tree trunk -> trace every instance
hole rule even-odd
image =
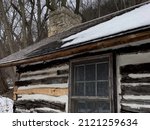
[[[15,52],[14,49],[14,45],[13,47],[14,42],[12,30],[11,25],[8,20],[5,9],[4,8],[3,2],[4,1],[0,0],[0,19],[4,25],[6,37],[6,40],[9,48],[8,48],[10,53],[14,53]]]
[[[18,1],[20,7],[20,11],[22,16],[22,29],[23,39],[22,44],[23,42],[22,48],[28,47],[27,46],[27,24],[25,12],[24,4],[24,0],[23,1],[19,0]]]
[[[80,0],[76,0],[76,7],[74,12],[77,14],[80,14],[80,10],[79,12],[80,6]]]
[[[67,0],[60,0],[62,1],[61,6],[66,7]]]
[[[101,7],[101,0],[98,0],[98,17],[102,16],[101,15],[101,9],[100,11]]]
[[[0,70],[0,94],[2,94],[8,91],[8,86],[6,82],[6,80],[3,75],[4,75],[2,70]]]

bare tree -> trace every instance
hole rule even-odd
[[[6,43],[8,46],[8,48],[11,54],[12,53],[14,52],[14,46],[13,48],[14,40],[12,33],[11,23],[10,23],[6,14],[6,12],[3,1],[1,0],[0,1],[0,17],[1,23],[3,23],[5,30]]]

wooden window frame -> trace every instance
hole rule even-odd
[[[98,63],[94,61],[96,61],[104,58],[108,58],[110,60],[106,61],[109,63],[109,76],[108,81],[109,85],[109,89],[110,97],[109,95],[110,103],[111,103],[110,106],[110,112],[113,113],[114,111],[114,94],[113,79],[113,57],[111,53],[103,55],[97,55],[93,56],[85,57],[79,59],[75,59],[70,62],[70,72],[69,87],[68,91],[69,95],[68,104],[68,112],[75,112],[73,111],[72,111],[72,107],[71,103],[72,105],[71,99],[87,99],[87,100],[89,99],[97,101],[103,101],[103,100],[105,101],[109,98],[104,98],[96,96],[73,96],[72,93],[72,89],[74,88],[70,86],[74,86],[73,84],[74,76],[74,72],[73,74],[74,70],[73,71],[75,64],[78,64],[79,66],[84,62],[92,61],[91,64],[94,63],[92,64],[96,64]]]

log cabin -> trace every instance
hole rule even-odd
[[[137,113],[150,112],[150,14],[150,1],[129,8],[85,23],[83,23],[78,25],[60,33],[56,34],[9,56],[0,60],[0,68],[5,67],[16,66],[16,80],[14,88],[15,112],[53,112],[94,113],[107,113],[111,112],[113,113],[117,112],[126,113],[126,112]]]

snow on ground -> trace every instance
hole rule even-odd
[[[30,95],[17,95],[22,97],[18,99],[18,101],[21,100],[19,101],[24,100],[29,100],[33,101],[38,100],[42,100],[51,102],[55,102],[66,103],[68,100],[68,96],[67,95],[63,96],[56,97],[52,96],[45,95],[41,94],[34,94]]]
[[[10,99],[5,97],[0,96],[0,113],[13,113],[13,100]]]
[[[80,43],[95,39],[104,37],[118,33],[129,30],[137,28],[148,25],[150,25],[150,14],[149,16],[150,8],[150,4],[148,4],[143,6],[142,6],[124,14],[119,16],[117,16],[106,22],[102,23],[101,23],[86,30],[78,33],[62,40],[62,41],[67,43],[61,46],[64,47]],[[66,42],[68,41],[70,41],[70,42]]]

